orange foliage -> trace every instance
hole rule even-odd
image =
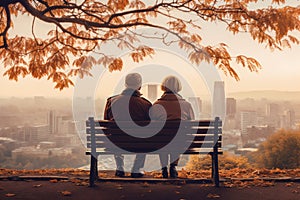
[[[292,169],[300,167],[300,131],[294,131],[280,130],[269,138],[265,142],[260,145],[258,151],[254,153],[254,157],[257,163],[262,167],[271,168]]]
[[[194,34],[200,32],[203,21],[225,24],[228,31],[234,34],[245,32],[254,40],[264,44],[271,49],[281,49],[285,47],[290,48],[292,44],[299,44],[299,39],[292,34],[300,30],[299,7],[284,6],[285,0],[272,0],[266,8],[258,9],[250,9],[248,5],[258,0],[226,0],[220,1],[210,0],[200,1],[192,0],[170,1],[115,0],[108,0],[107,2],[91,0],[79,1],[51,0],[7,0],[0,2],[0,59],[7,70],[3,73],[11,79],[17,81],[19,77],[31,76],[38,79],[46,77],[56,83],[56,88],[61,89],[73,84],[70,78],[74,76],[82,77],[88,75],[91,68],[96,63],[108,67],[110,71],[122,69],[123,62],[119,55],[107,55],[103,52],[99,52],[102,45],[109,41],[113,41],[121,50],[130,51],[131,58],[136,62],[142,61],[145,57],[153,55],[154,51],[152,47],[143,45],[138,39],[136,29],[140,27],[146,27],[165,31],[165,36],[139,34],[138,36],[147,38],[156,39],[165,44],[171,42],[175,43],[187,52],[192,63],[199,64],[204,61],[213,63],[221,70],[238,80],[239,77],[234,68],[236,63],[252,71],[256,71],[261,68],[259,61],[245,55],[231,55],[226,44],[221,42],[216,45],[204,45],[202,41],[203,35]],[[13,26],[13,16],[21,18],[23,14],[34,17],[32,24],[32,37],[18,36],[12,36],[8,33]],[[49,24],[49,32],[46,38],[37,38],[35,32],[35,24],[38,20]],[[98,52],[101,58],[93,58],[87,57],[88,52]],[[168,41],[170,35],[177,37],[174,41]],[[69,62],[75,58],[74,63]]]

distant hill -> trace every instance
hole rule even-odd
[[[296,101],[300,100],[300,91],[285,91],[267,90],[261,90],[256,91],[247,91],[241,92],[227,93],[227,97],[232,97],[238,99],[252,98],[256,99],[260,99],[265,98],[271,100],[286,100],[290,101],[292,100]]]

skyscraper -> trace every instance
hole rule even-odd
[[[158,95],[158,85],[154,84],[149,84],[147,88],[148,95],[148,99],[152,102],[156,100]]]
[[[268,125],[273,126],[276,128],[278,128],[280,125],[280,108],[278,104],[274,103],[270,103],[266,105],[266,115],[268,123]]]
[[[254,111],[242,111],[241,114],[241,132],[242,134],[246,134],[247,130],[247,127],[252,126],[256,126],[257,124],[257,113]]]
[[[232,98],[226,98],[226,117],[233,118],[235,117],[236,111],[236,99]]]
[[[294,110],[289,109],[284,111],[283,115],[280,116],[280,128],[289,129],[293,128],[293,127],[295,123],[295,114]]]
[[[50,134],[52,134],[56,133],[57,129],[57,121],[55,113],[55,111],[51,110],[50,110],[48,114],[48,120],[47,120],[48,122]]]
[[[225,97],[224,82],[222,81],[216,81],[214,84],[213,101],[213,117],[219,117],[223,120],[225,116]]]

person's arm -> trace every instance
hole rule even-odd
[[[112,116],[111,115],[111,101],[112,100],[108,99],[107,100],[104,112],[104,120],[111,120]]]
[[[167,115],[166,112],[166,111],[162,105],[158,104],[153,104],[151,108],[150,109],[150,118],[153,120],[166,120]]]
[[[190,119],[188,120],[194,120],[195,118],[194,112],[192,108],[191,104],[189,104],[189,115]]]

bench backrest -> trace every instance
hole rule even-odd
[[[130,152],[135,153],[154,153],[158,150],[164,149],[167,153],[174,152],[189,154],[197,154],[201,153],[206,154],[214,152],[221,153],[222,139],[222,122],[217,118],[214,120],[202,120],[180,121],[169,121],[165,122],[157,121],[151,121],[151,125],[148,121],[137,121],[138,127],[132,126],[132,122],[123,121],[117,123],[113,121],[101,120],[95,120],[91,117],[86,122],[87,144],[88,151],[92,153],[103,154],[126,153]]]

